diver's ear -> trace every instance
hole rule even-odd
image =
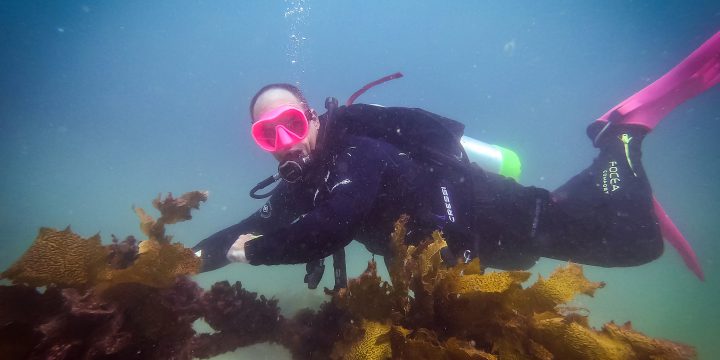
[[[314,109],[310,109],[311,118],[310,121],[311,126],[316,127],[314,128],[319,129],[320,125],[319,117],[318,117],[317,113]]]

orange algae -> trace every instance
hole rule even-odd
[[[362,360],[378,360],[391,358],[391,347],[389,337],[390,326],[382,323],[368,320],[362,320],[360,327],[361,335],[355,335],[356,338],[349,341],[343,340],[335,344],[331,357],[333,359]]]
[[[0,278],[10,279],[16,284],[23,284],[35,287],[49,286],[85,288],[98,286],[105,288],[113,284],[128,283],[136,283],[156,287],[167,287],[173,284],[177,276],[196,274],[202,262],[191,251],[180,244],[170,244],[171,237],[165,235],[164,225],[190,219],[189,210],[198,207],[199,202],[207,200],[207,192],[189,192],[176,199],[170,194],[164,200],[159,197],[152,202],[161,212],[161,217],[156,221],[141,208],[134,208],[140,220],[140,228],[150,239],[141,242],[136,260],[128,267],[123,269],[114,269],[107,260],[111,252],[109,246],[102,246],[99,234],[85,240],[68,228],[62,231],[41,227],[37,238],[25,254],[8,269],[0,274]]]
[[[615,360],[636,358],[630,345],[621,341],[616,341],[604,334],[595,331],[580,323],[566,320],[562,317],[547,313],[536,315],[532,328],[534,338],[541,343],[552,353],[559,358],[576,359],[602,359]]]
[[[160,194],[153,201],[153,206],[160,211],[161,215],[156,221],[141,208],[135,208],[136,213],[141,221],[141,229],[146,236],[151,240],[168,243],[173,238],[165,235],[165,225],[192,219],[191,212],[192,209],[198,209],[200,203],[206,201],[208,197],[208,191],[194,191],[183,194],[180,198],[174,198],[170,192],[164,200]]]
[[[602,332],[606,334],[611,338],[630,344],[638,358],[659,359],[675,360],[695,358],[695,351],[692,347],[682,344],[665,340],[651,338],[639,332],[633,330],[630,321],[621,326],[611,322],[602,326]]]
[[[377,267],[375,262],[371,261],[368,265],[367,269],[359,278],[349,282],[348,287],[340,290],[334,297],[334,301],[338,307],[351,313],[358,318],[376,321],[384,321],[392,316],[395,311],[394,306],[392,293],[392,288],[388,283],[381,280],[377,273]]]
[[[177,276],[197,274],[201,264],[200,259],[195,256],[192,251],[180,244],[160,243],[154,240],[146,240],[140,243],[140,251],[137,259],[131,266],[125,269],[106,269],[101,280],[109,284],[134,283],[155,287],[166,287],[171,286]]]
[[[457,338],[449,338],[446,342],[441,342],[437,337],[435,333],[426,329],[420,329],[413,331],[400,327],[394,326],[391,331],[393,357],[404,359],[426,359],[430,360],[439,359],[449,359],[496,360],[498,357],[478,349],[470,342],[458,340]]]
[[[401,243],[405,233],[404,226],[407,220],[404,216],[397,224],[391,238],[391,246],[396,252],[387,265],[393,285],[383,282],[377,275],[375,262],[371,261],[365,273],[349,282],[348,291],[335,294],[334,300],[350,313],[362,332],[384,339],[384,335],[378,333],[378,321],[390,326],[389,336],[393,358],[414,359],[689,359],[697,358],[694,349],[685,345],[665,340],[653,339],[631,329],[630,325],[619,327],[612,323],[606,325],[599,331],[589,327],[586,315],[564,305],[578,295],[593,296],[605,283],[589,281],[584,275],[581,266],[571,263],[556,270],[547,279],[540,277],[532,286],[524,288],[521,284],[529,279],[530,273],[523,271],[509,271],[485,273],[477,259],[465,264],[449,267],[441,260],[440,251],[446,244],[439,231],[419,246],[407,246]],[[380,353],[379,348],[372,352],[366,349],[371,343],[366,337],[361,340],[366,353]],[[378,342],[376,346],[384,348],[386,342]],[[338,352],[346,347],[335,347],[334,355]]]
[[[69,227],[61,231],[49,228],[41,228],[35,241],[16,263],[2,273],[0,277],[10,279],[17,283],[38,287],[53,284],[63,287],[81,286],[95,282],[99,274],[105,270],[105,261],[110,251],[102,246],[99,234],[85,240],[71,231]]]
[[[505,272],[497,272],[486,274],[452,274],[456,276],[447,279],[450,282],[448,292],[463,295],[475,293],[502,293],[508,290],[512,285],[519,284],[527,280],[530,276],[530,272],[516,271],[507,271]]]
[[[565,267],[557,269],[548,279],[544,279],[540,276],[535,284],[529,290],[533,300],[536,302],[536,310],[545,309],[549,310],[560,304],[566,303],[574,298],[577,294],[583,294],[593,297],[596,290],[605,286],[605,282],[592,282],[586,279],[583,274],[582,267],[576,264],[570,263]]]

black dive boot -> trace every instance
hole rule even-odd
[[[639,125],[615,124],[607,124],[600,122],[596,122],[587,127],[587,132],[595,147],[599,149],[600,153],[589,169],[594,175],[596,186],[606,195],[614,196],[622,194],[622,196],[636,198],[638,192],[650,194],[650,188],[641,160],[642,154],[641,147],[642,141],[648,132],[646,127]]]
[[[548,211],[560,211],[563,215],[550,216],[564,221],[546,221],[544,226],[556,229],[550,233],[565,234],[555,239],[546,238],[537,240],[543,247],[553,249],[557,258],[568,258],[588,264],[599,264],[605,266],[630,266],[646,262],[657,257],[662,251],[662,240],[653,207],[652,191],[641,162],[641,143],[648,131],[644,126],[612,124],[606,127],[605,123],[597,122],[588,127],[588,134],[600,151],[591,165],[552,193],[555,206]]]

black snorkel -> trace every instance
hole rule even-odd
[[[261,199],[266,198],[272,195],[274,189],[273,189],[266,193],[262,194],[257,194],[257,192],[269,186],[275,182],[280,179],[279,173],[277,173],[265,179],[260,182],[249,191],[249,196],[255,199]]]

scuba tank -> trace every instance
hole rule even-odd
[[[519,157],[513,150],[497,145],[491,145],[468,136],[463,135],[459,140],[470,162],[475,162],[484,170],[504,176],[512,178],[518,182],[521,172],[521,162]],[[372,87],[388,81],[403,77],[403,73],[397,72],[367,84],[350,96],[346,102],[346,106],[352,105],[357,98]]]
[[[476,163],[484,170],[518,180],[521,173],[521,162],[517,154],[512,150],[496,145],[491,145],[467,136],[462,136],[460,142],[464,149],[470,161]]]

